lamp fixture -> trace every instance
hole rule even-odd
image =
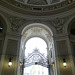
[[[65,68],[67,64],[66,63],[65,59],[63,59],[63,65]]]
[[[12,64],[11,58],[9,58],[9,61],[8,66],[10,67]]]
[[[1,30],[4,28],[0,27]]]
[[[1,26],[0,28],[0,32],[2,32],[3,28]]]

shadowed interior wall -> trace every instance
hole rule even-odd
[[[74,67],[75,65],[75,42],[72,42],[72,52],[74,63]]]
[[[62,41],[57,41],[57,49],[56,54],[57,56],[68,55],[68,52],[66,40],[60,40]]]
[[[18,41],[17,40],[9,39],[8,39],[6,51],[3,64],[2,73],[1,75],[14,75],[16,70],[16,63],[17,51]],[[11,58],[12,64],[12,66],[10,67],[8,66],[9,58]]]
[[[2,49],[2,40],[0,40],[0,61],[1,61]]]
[[[60,75],[72,75],[71,63],[70,60],[68,52],[68,48],[66,40],[60,40],[62,41],[57,41],[57,54],[56,52],[57,56],[58,63],[57,63],[59,71],[60,70],[59,74],[60,72]],[[67,66],[65,68],[63,65],[63,59],[65,59],[67,64]]]
[[[71,64],[69,56],[66,56],[66,59],[65,56],[58,56],[58,63],[59,67],[58,67],[60,71],[60,75],[74,75],[72,73]],[[65,68],[63,65],[63,58],[65,58],[67,64]]]

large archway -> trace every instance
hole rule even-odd
[[[54,63],[55,63],[55,51],[54,51],[53,34],[50,28],[43,24],[40,24],[40,23],[34,23],[26,26],[28,26],[23,29],[23,31],[22,31],[21,46],[20,46],[20,56],[19,56],[19,60],[20,62],[23,63],[23,66],[21,67],[22,68],[22,71],[21,71],[22,73],[21,74],[23,74],[23,70],[24,70],[23,68],[24,68],[24,63],[25,63],[24,60],[25,60],[25,52],[26,50],[25,49],[27,48],[25,46],[28,40],[33,37],[38,37],[44,40],[46,43],[47,44],[47,48],[46,49],[47,49],[47,56],[48,58],[47,58],[47,63],[49,64],[47,66],[49,70],[49,73],[51,73],[51,75],[54,75],[54,70],[53,69],[55,69],[53,68],[54,67]],[[51,69],[50,69],[51,68]],[[50,74],[49,75],[50,75]]]
[[[37,74],[42,75],[40,74],[44,75],[48,75],[48,62],[47,58],[48,60],[47,55],[47,46],[46,42],[42,39],[38,37],[34,37],[32,38],[31,38],[26,42],[25,49],[26,47],[25,51],[25,55],[23,67],[24,67],[23,70],[23,75],[39,75]]]
[[[74,75],[75,71],[75,67],[74,69],[75,65],[75,16],[70,22],[68,25],[67,31],[69,36],[69,39],[70,51],[72,55],[72,57],[70,59],[72,64],[71,64],[73,72]]]

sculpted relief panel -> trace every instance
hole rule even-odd
[[[20,27],[24,24],[25,20],[26,19],[22,19],[18,17],[10,16],[8,17],[11,23],[11,30],[14,31],[18,31]]]
[[[51,25],[57,29],[55,30],[61,30],[63,28],[64,20],[61,18],[58,18],[54,19],[52,22],[51,20]]]
[[[65,6],[69,4],[74,2],[74,0],[72,1],[73,0],[69,1],[71,0],[67,0],[65,1],[61,1],[63,2],[56,3],[52,5],[46,6],[41,6],[39,7],[43,9],[41,10],[40,11],[52,10],[60,8]],[[30,5],[26,5],[23,3],[21,3],[25,1],[23,0],[19,0],[22,2],[17,2],[17,0],[2,0],[7,3],[8,2],[18,7],[29,10],[33,10],[33,9],[35,6],[30,6],[32,5],[28,6]],[[44,2],[46,2],[45,0]],[[29,0],[27,0],[27,1],[28,1]],[[56,0],[54,0],[54,1],[55,1]],[[59,0],[57,0],[57,1],[58,1]],[[38,6],[36,6],[36,7],[37,7]]]
[[[30,27],[24,34],[24,36],[26,36],[25,38],[31,35],[36,36],[45,36],[43,37],[48,38],[49,41],[50,39],[49,31],[48,33],[45,29],[38,27],[40,26],[33,26],[35,27]],[[27,34],[28,35],[26,35],[26,34]]]
[[[33,19],[32,20],[30,19],[29,21],[28,19],[23,19],[19,17],[11,16],[8,15],[8,18],[11,24],[11,26],[10,26],[11,31],[16,32],[19,31],[22,26],[25,25],[26,23],[31,22],[31,23],[41,23],[42,24],[43,22],[47,23],[52,26],[56,29],[56,31],[59,31],[62,30],[65,23],[68,20],[69,17],[65,17],[65,18],[54,18],[54,19],[50,19],[50,20],[48,20],[46,19],[46,20],[42,20],[42,19]],[[39,28],[43,28],[39,26],[39,28],[37,27],[37,24],[35,28],[33,28],[31,27],[31,30],[33,30],[35,34],[36,33],[37,34],[37,31],[40,34],[39,32],[41,32],[42,29],[39,29]],[[30,32],[30,33],[32,33]],[[25,26],[24,26],[25,27]],[[36,27],[37,27],[37,28]],[[47,30],[47,29],[46,29]],[[48,37],[49,37],[49,36]]]

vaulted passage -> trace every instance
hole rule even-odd
[[[22,73],[20,74],[25,75],[50,75],[51,72],[53,73],[55,73],[51,71],[53,70],[53,67],[50,71],[51,66],[50,68],[50,64],[56,61],[54,60],[55,58],[54,46],[52,45],[54,45],[52,35],[53,35],[52,32],[46,25],[38,23],[34,23],[32,24],[31,24],[23,29],[22,34],[21,42],[20,55],[20,62],[23,62],[23,64],[21,68],[22,72],[21,70]]]

